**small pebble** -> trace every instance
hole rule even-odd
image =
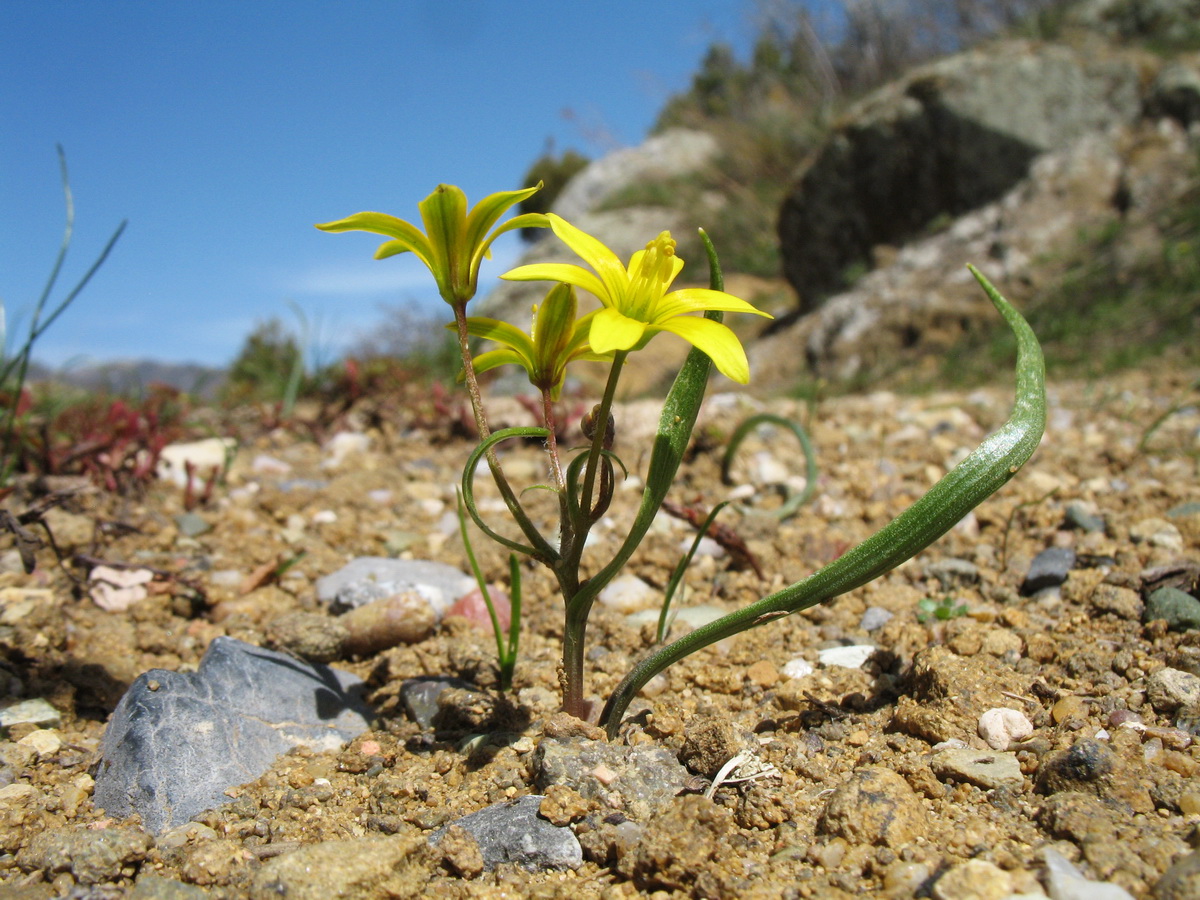
[[[1041,552],[1034,558],[1021,588],[1021,594],[1028,596],[1051,587],[1057,587],[1065,581],[1075,564],[1075,552],[1069,548],[1051,547]]]
[[[937,880],[932,891],[933,900],[1002,900],[1010,895],[1013,888],[1012,877],[994,864],[981,859],[972,859],[949,870]]]
[[[1047,866],[1047,878],[1050,895],[1057,900],[1133,900],[1132,895],[1117,885],[1092,881],[1086,878],[1064,857],[1050,846],[1041,850]]]
[[[764,688],[769,688],[775,685],[779,680],[779,672],[773,664],[766,660],[759,660],[751,665],[747,670],[746,674],[751,683]]]
[[[806,660],[802,658],[796,658],[785,663],[781,671],[784,677],[791,679],[797,679],[802,678],[813,673],[814,667]]]
[[[887,624],[894,616],[892,612],[884,608],[872,606],[865,611],[858,626],[869,633],[877,630]]]
[[[1075,696],[1066,696],[1057,701],[1051,709],[1051,716],[1055,724],[1060,725],[1072,721],[1079,721],[1086,720],[1088,713],[1088,704],[1082,698]]]
[[[1103,533],[1106,529],[1106,522],[1094,504],[1077,501],[1068,504],[1065,513],[1065,524],[1068,528],[1093,533]]]
[[[825,666],[838,666],[851,669],[860,669],[873,654],[876,648],[872,645],[851,645],[834,647],[818,651],[818,658],[820,663]]]
[[[1156,711],[1170,713],[1181,707],[1194,707],[1200,704],[1200,677],[1169,667],[1165,667],[1155,672],[1147,681],[1147,697]]]
[[[1029,719],[1020,711],[1008,708],[993,708],[983,713],[979,718],[977,728],[979,736],[994,750],[1007,750],[1012,743],[1023,740],[1033,734],[1033,726]]]
[[[1169,629],[1178,631],[1200,629],[1200,600],[1185,592],[1173,587],[1162,587],[1152,593],[1145,604],[1143,620],[1147,622],[1161,619],[1166,621]]]
[[[651,585],[634,575],[626,574],[615,579],[600,592],[598,599],[600,603],[619,612],[629,613],[661,604],[661,596]]]
[[[931,761],[932,770],[939,779],[952,778],[975,785],[985,790],[1008,786],[1019,786],[1025,783],[1020,764],[1015,753],[961,749],[944,751],[936,754]]]
[[[36,751],[39,756],[46,756],[56,753],[62,748],[63,744],[61,737],[56,731],[49,729],[39,729],[29,733],[20,739],[17,743],[31,748]]]
[[[1184,545],[1183,539],[1178,527],[1162,518],[1150,518],[1138,522],[1131,526],[1129,532],[1129,538],[1135,543],[1145,543],[1151,546],[1174,552],[1182,552]]]
[[[61,726],[62,722],[60,713],[46,701],[39,698],[17,702],[0,710],[0,730],[7,729],[19,724],[31,724],[48,728],[55,728]]]

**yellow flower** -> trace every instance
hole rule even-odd
[[[361,212],[340,220],[314,226],[328,232],[364,231],[391,237],[376,250],[375,258],[380,259],[411,251],[429,268],[437,283],[440,295],[453,306],[466,303],[476,293],[479,267],[483,257],[490,257],[490,245],[500,234],[521,227],[544,227],[547,223],[545,216],[538,214],[518,215],[488,233],[506,211],[541,188],[540,181],[537,186],[516,191],[494,193],[484,198],[468,214],[466,197],[462,190],[452,185],[439,185],[419,206],[425,232],[408,222],[387,214],[375,212]]]
[[[675,242],[665,230],[644,249],[633,254],[627,269],[607,246],[554,214],[547,214],[548,223],[556,235],[594,269],[594,273],[576,265],[551,263],[520,266],[500,277],[510,280],[550,280],[570,284],[594,294],[604,306],[591,320],[589,340],[594,353],[639,350],[656,334],[666,330],[683,338],[708,355],[721,373],[743,385],[749,382],[749,368],[744,349],[735,334],[723,324],[687,314],[712,310],[750,313],[770,318],[772,316],[729,294],[708,289],[692,288],[666,292],[685,264],[675,254]]]
[[[550,290],[540,307],[534,306],[531,334],[527,335],[506,322],[484,317],[469,317],[466,322],[470,335],[500,343],[501,348],[483,353],[473,359],[477,374],[505,364],[517,364],[525,369],[532,384],[542,390],[550,390],[552,399],[557,399],[560,394],[567,364],[577,359],[592,360],[612,359],[612,353],[602,354],[594,352],[588,343],[588,334],[595,311],[576,321],[577,303],[574,290],[569,284],[559,284]]]

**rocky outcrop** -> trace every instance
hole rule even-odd
[[[1131,53],[1097,58],[1066,47],[1010,40],[967,52],[920,68],[867,97],[849,112],[819,152],[806,163],[781,211],[778,225],[785,276],[800,295],[802,312],[849,284],[855,272],[871,266],[875,247],[906,244],[938,221],[961,215],[1000,199],[1027,175],[1036,156],[1065,147],[1081,137],[1136,120],[1142,109],[1141,60]]]
[[[829,299],[821,308],[760,340],[749,351],[756,387],[786,388],[810,373],[837,381],[878,379],[933,355],[940,355],[996,315],[964,265],[972,261],[1016,303],[1051,283],[1059,272],[1046,260],[1073,248],[1081,235],[1121,220],[1125,226],[1122,250],[1131,262],[1159,245],[1155,218],[1188,188],[1200,139],[1200,127],[1187,130],[1175,119],[1164,118],[1086,135],[1064,149],[1036,157],[1027,176],[999,199],[961,217],[940,233],[910,242],[899,250],[877,251],[880,264],[847,291]]]

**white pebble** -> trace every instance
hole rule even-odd
[[[809,662],[802,658],[796,658],[786,662],[782,668],[782,673],[786,678],[793,679],[801,678],[811,674],[815,669]]]
[[[1025,739],[1033,734],[1033,726],[1029,719],[1020,711],[1008,708],[993,708],[982,714],[978,722],[978,733],[993,750],[1004,751],[1008,749],[1011,743]]]
[[[631,612],[660,602],[654,588],[638,577],[631,575],[625,575],[616,579],[601,591],[598,598],[600,602],[620,612]]]
[[[827,666],[839,666],[851,669],[860,669],[874,652],[876,648],[871,644],[834,647],[818,651],[818,659],[821,664]]]

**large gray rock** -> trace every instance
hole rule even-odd
[[[876,253],[878,265],[846,291],[826,300],[818,309],[774,331],[748,348],[755,387],[785,389],[812,373],[837,382],[885,377],[930,356],[941,356],[969,335],[998,324],[998,316],[964,265],[972,261],[1018,307],[1033,294],[1052,289],[1062,270],[1046,263],[1047,257],[1068,255],[1078,246],[1079,236],[1120,220],[1124,230],[1116,264],[1133,267],[1140,258],[1160,252],[1162,211],[1171,208],[1188,185],[1200,132],[1188,132],[1173,118],[1159,118],[1085,135],[1065,148],[1037,156],[1027,176],[995,202],[961,216],[936,234],[920,237],[889,253]]]
[[[289,656],[220,636],[210,646],[195,673],[179,673],[153,668],[134,681],[116,708],[101,744],[101,761],[96,776],[94,803],[113,816],[141,815],[145,829],[154,833],[185,823],[196,814],[230,801],[224,790],[257,779],[284,752],[301,745],[325,751],[338,748],[369,728],[370,711],[362,699],[363,682],[355,676],[321,665],[309,665]]]
[[[1026,176],[1034,157],[1116,124],[1132,122],[1140,113],[1139,72],[1132,60],[1113,54],[1096,58],[1065,47],[1001,41],[927,65],[871,94],[849,112],[819,152],[805,166],[780,212],[779,227],[784,273],[800,295],[802,309],[810,309],[848,283],[854,268],[870,265],[876,245],[901,245],[921,233],[933,220],[962,214],[998,199]]]

